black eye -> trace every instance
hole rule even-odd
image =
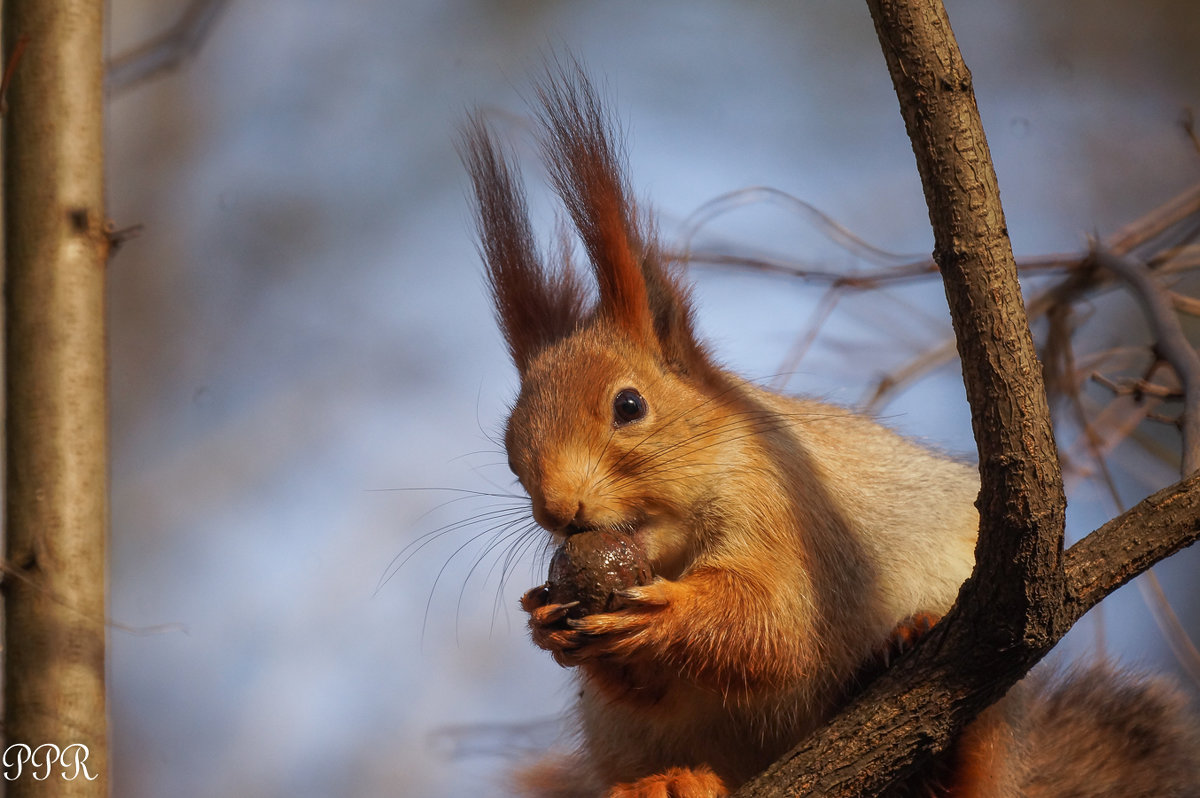
[[[614,424],[621,426],[638,420],[644,417],[647,411],[646,401],[636,390],[628,388],[620,391],[616,396],[613,403],[613,412]]]

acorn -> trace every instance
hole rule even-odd
[[[550,564],[547,585],[549,603],[560,604],[579,602],[568,613],[568,617],[576,618],[615,609],[619,601],[616,592],[630,587],[648,584],[653,577],[649,563],[640,548],[628,534],[610,530],[589,530],[571,535],[552,557]]]

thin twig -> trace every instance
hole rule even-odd
[[[1168,599],[1153,569],[1149,569],[1136,581],[1140,592],[1163,636],[1176,659],[1196,684],[1200,686],[1200,652],[1183,626]]]
[[[851,288],[872,288],[881,283],[927,278],[937,274],[937,268],[931,258],[909,259],[874,246],[808,202],[770,187],[751,187],[727,193],[705,203],[685,220],[682,251],[671,253],[670,258],[689,263],[739,267],[790,275],[816,282],[823,282]],[[840,244],[849,252],[871,262],[895,264],[882,269],[847,273],[825,269],[775,255],[748,255],[712,250],[692,250],[691,241],[700,229],[721,214],[764,198],[785,203],[815,218],[829,239]],[[1125,254],[1152,241],[1200,212],[1200,185],[1196,185],[1110,235],[1103,246],[1114,253]],[[1162,273],[1180,271],[1200,266],[1200,247],[1176,244],[1146,257],[1146,263]],[[1018,270],[1023,275],[1076,269],[1087,257],[1087,253],[1061,253],[1017,259]],[[1197,230],[1195,225],[1179,235],[1184,242],[1195,237]]]
[[[111,93],[117,93],[158,75],[176,69],[186,60],[196,54],[210,33],[229,0],[193,0],[176,23],[164,32],[130,51],[110,60],[106,70],[107,89]]]
[[[3,76],[0,80],[0,115],[7,113],[7,94],[15,70],[29,42],[28,35],[23,34],[18,37],[3,71]]]
[[[907,262],[914,258],[878,248],[857,235],[812,204],[795,196],[776,188],[765,186],[752,186],[725,193],[706,202],[684,220],[684,231],[682,235],[685,250],[690,250],[691,242],[701,229],[712,221],[736,208],[751,204],[766,203],[781,205],[812,218],[829,239],[839,244],[849,251],[871,262],[882,264]]]
[[[1183,394],[1179,389],[1148,381],[1144,379],[1123,378],[1115,380],[1099,372],[1094,372],[1088,376],[1093,381],[1103,386],[1116,395],[1133,397],[1137,401],[1146,396],[1169,400],[1179,400],[1183,398]]]
[[[1185,108],[1181,116],[1180,124],[1195,149],[1200,153],[1200,136],[1197,135],[1195,115],[1193,109],[1189,107]]]
[[[873,289],[884,283],[895,283],[937,277],[938,268],[932,259],[920,259],[876,270],[845,272],[835,271],[807,265],[803,262],[770,255],[744,255],[705,250],[669,253],[671,259],[696,264],[737,267],[787,275],[814,282],[831,284],[835,286],[862,290]],[[1018,270],[1023,274],[1067,271],[1078,266],[1084,255],[1076,254],[1058,254],[1017,259]]]
[[[1129,256],[1119,256],[1096,247],[1092,256],[1097,264],[1109,270],[1127,282],[1141,305],[1154,334],[1156,351],[1174,370],[1182,386],[1184,403],[1180,426],[1182,437],[1181,475],[1187,477],[1200,469],[1200,357],[1187,339],[1177,316],[1172,294],[1159,284],[1148,267]],[[1144,600],[1177,660],[1195,681],[1200,682],[1200,653],[1179,621],[1153,571],[1149,570],[1137,583]],[[1144,394],[1159,386],[1142,379],[1140,389]],[[1120,508],[1121,503],[1113,490],[1113,497]]]
[[[1194,316],[1200,316],[1200,299],[1184,295],[1174,291],[1167,291],[1170,299],[1176,310]]]
[[[1200,369],[1200,357],[1187,339],[1168,294],[1156,281],[1148,267],[1131,257],[1119,255],[1096,245],[1091,256],[1096,264],[1117,275],[1127,283],[1135,294],[1152,329],[1157,351],[1172,366],[1179,378],[1185,395],[1185,406],[1182,418],[1182,469],[1185,476],[1195,473],[1200,467]]]
[[[920,353],[906,364],[879,379],[871,390],[869,396],[861,403],[864,413],[871,414],[878,412],[892,395],[919,380],[926,374],[951,361],[958,355],[953,337],[947,337],[936,345]]]
[[[1200,184],[1197,184],[1112,234],[1106,243],[1106,249],[1117,254],[1126,254],[1156,237],[1191,216],[1200,212]]]
[[[1070,302],[1087,290],[1100,291],[1110,286],[1112,278],[1102,273],[1096,274],[1087,254],[1070,257],[1056,256],[1018,260],[1018,267],[1022,274],[1041,269],[1065,268],[1068,274],[1062,281],[1037,294],[1028,302],[1027,315],[1031,321],[1043,317],[1057,305]],[[865,404],[868,409],[876,410],[884,405],[895,392],[919,380],[927,373],[953,360],[957,353],[950,336],[877,382]],[[1129,247],[1139,246],[1165,232],[1164,219],[1175,225],[1187,219],[1182,212],[1197,213],[1190,193],[1174,199],[1109,238],[1108,251],[1115,251],[1114,243]],[[1146,260],[1156,274],[1175,273],[1200,266],[1200,254],[1193,245],[1159,253]],[[1200,315],[1200,301],[1173,292],[1172,299],[1183,310]],[[856,282],[846,287],[860,288],[869,286]]]
[[[883,283],[899,282],[936,276],[938,271],[932,260],[922,260],[882,269],[848,273],[808,266],[801,262],[769,255],[743,255],[706,251],[691,251],[686,253],[671,253],[671,259],[697,264],[740,267],[765,272],[783,274],[818,283],[825,283],[838,287],[861,289],[872,289]]]
[[[813,319],[809,326],[807,333],[793,346],[786,358],[772,387],[773,390],[782,391],[813,343],[821,329],[832,313],[841,297],[841,292],[837,286],[833,286],[825,293],[813,314]]]

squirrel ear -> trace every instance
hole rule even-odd
[[[611,141],[611,123],[590,81],[576,61],[566,65],[559,64],[536,89],[541,103],[541,119],[544,129],[543,150],[553,183],[567,209],[592,264],[599,288],[598,314],[609,318],[633,337],[634,341],[653,347],[655,339],[646,283],[641,264],[649,248],[637,222],[621,167],[621,157]]]
[[[472,115],[463,129],[459,150],[473,183],[481,251],[487,267],[487,277],[497,317],[518,372],[524,373],[529,362],[540,350],[571,333],[582,321],[585,314],[586,292],[574,270],[567,264],[556,270],[548,270],[539,255],[530,224],[524,192],[507,161],[498,151],[487,126],[478,115]]]
[[[703,380],[719,379],[721,373],[693,333],[692,309],[687,289],[660,260],[652,229],[638,218],[623,171],[623,157],[614,142],[620,134],[606,112],[592,84],[577,61],[551,68],[546,79],[538,87],[544,130],[543,147],[554,185],[566,206],[593,265],[600,291],[599,313],[608,315],[637,341],[654,350],[671,368]]]
[[[688,288],[678,276],[678,266],[663,263],[655,253],[651,251],[643,261],[643,270],[655,333],[663,359],[673,370],[698,380],[716,385],[722,384],[722,374],[705,346],[698,341],[694,332],[693,307]]]

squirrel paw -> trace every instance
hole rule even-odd
[[[864,685],[876,678],[890,667],[893,662],[913,648],[933,627],[940,618],[932,613],[918,612],[903,621],[895,627],[886,640],[879,645],[868,659],[861,664],[854,680],[858,685]]]
[[[628,588],[617,592],[621,604],[616,610],[566,620],[575,646],[572,656],[579,661],[600,657],[627,657],[646,643],[647,632],[661,624],[661,615],[672,602],[668,596],[677,584],[661,579],[656,579],[648,585]]]
[[[936,615],[926,612],[918,612],[899,624],[893,631],[886,644],[882,646],[879,655],[884,665],[888,666],[891,662],[910,650],[932,629],[939,619]]]
[[[550,652],[558,663],[565,668],[576,663],[568,658],[567,653],[573,647],[566,624],[567,613],[578,603],[574,602],[562,604],[548,603],[548,590],[546,584],[529,589],[521,598],[521,607],[530,614],[529,625],[532,639],[535,645]]]
[[[521,600],[522,606],[530,615],[529,625],[534,643],[552,654],[560,666],[574,666],[593,658],[626,655],[638,647],[640,639],[658,614],[670,603],[667,596],[670,583],[658,578],[650,584],[619,591],[620,606],[615,610],[574,619],[566,616],[577,603],[557,604],[547,603],[547,592],[543,586],[528,591]]]
[[[671,768],[663,773],[644,778],[635,782],[616,785],[608,794],[608,798],[724,798],[730,794],[721,779],[707,767],[702,766],[696,769],[678,768]]]

